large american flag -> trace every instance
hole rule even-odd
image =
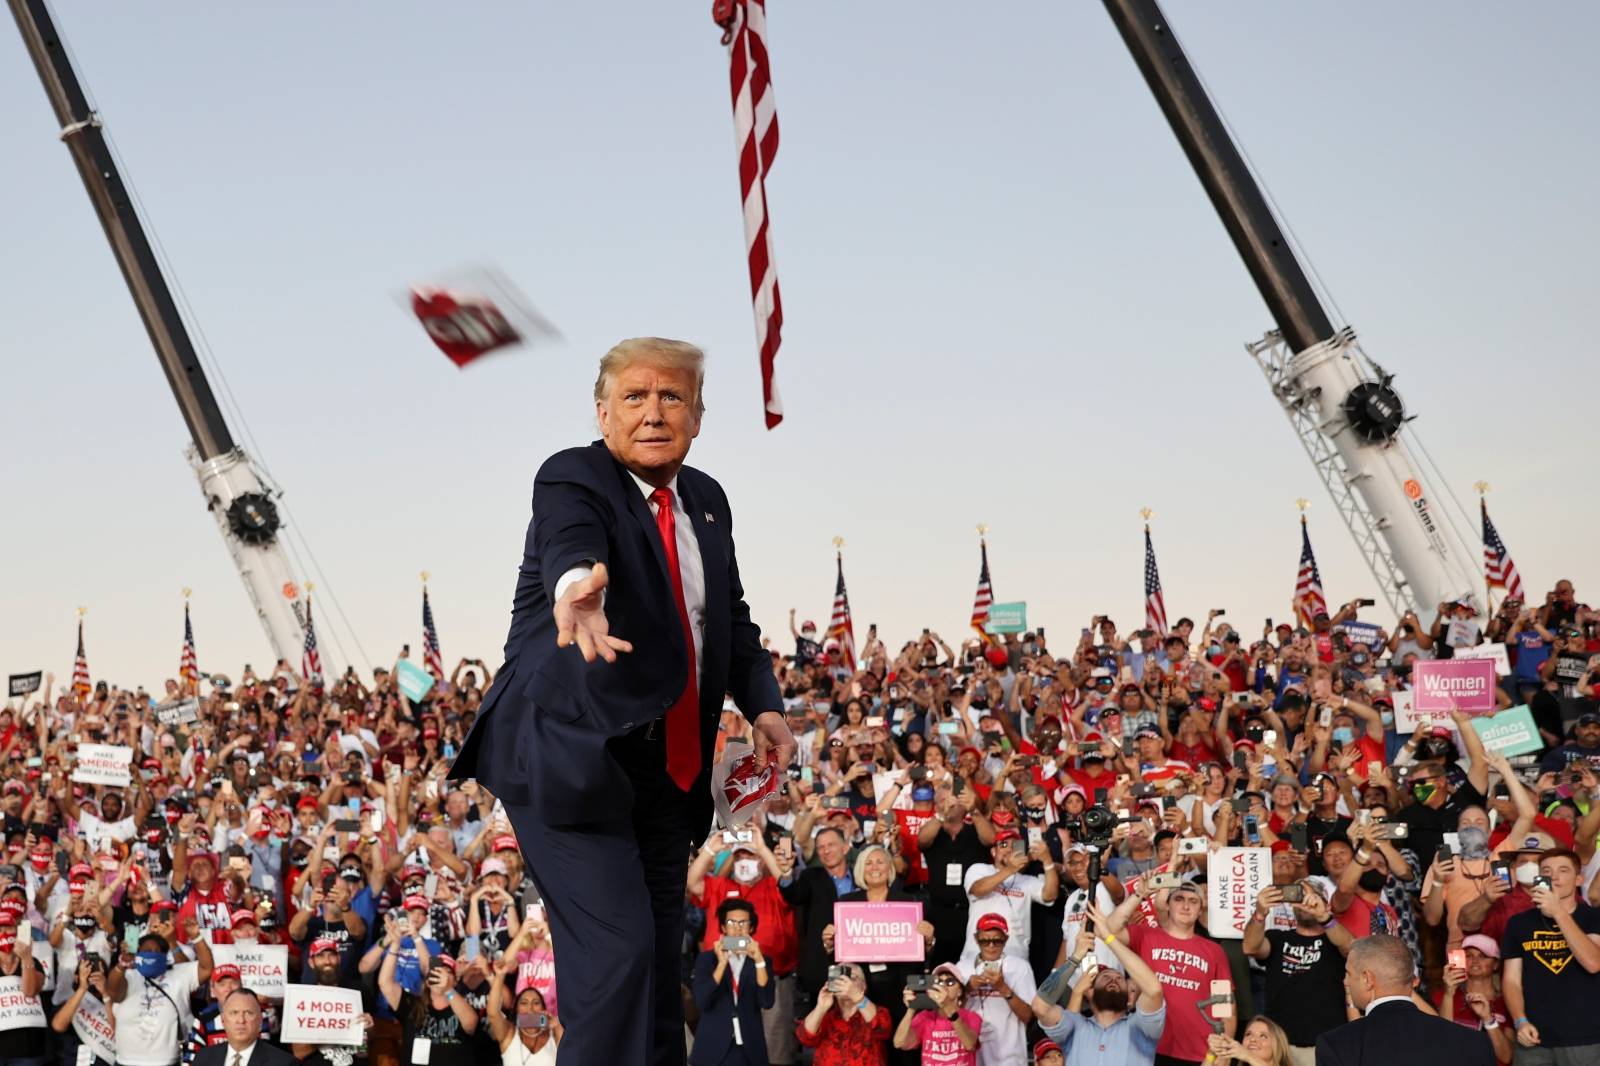
[[[189,606],[185,602],[184,613],[184,632],[180,663],[179,676],[181,681],[191,684],[197,683],[199,678],[194,637],[190,617]]]
[[[1144,573],[1145,595],[1145,625],[1164,638],[1168,630],[1163,594],[1149,528],[1146,524],[1145,529],[1145,545],[1146,549]]]
[[[1504,587],[1508,598],[1524,601],[1522,583],[1516,567],[1505,545],[1488,515],[1486,502],[1480,498],[1482,510],[1482,529],[1486,578],[1490,586]]]
[[[309,682],[320,678],[322,673],[322,664],[314,630],[311,599],[308,593],[306,601],[305,633],[302,660],[301,674]]]
[[[1294,594],[1294,612],[1298,622],[1308,628],[1318,613],[1326,613],[1327,607],[1319,572],[1309,540],[1307,519],[1302,514],[1302,547]]]
[[[425,669],[438,680],[443,680],[444,676],[438,636],[433,617],[426,587],[424,585],[422,607],[423,641],[423,655]]]
[[[989,566],[987,559],[986,542],[980,539],[981,566],[970,623],[987,641],[990,637],[985,628],[993,601],[993,597]]]
[[[853,672],[856,667],[856,653],[851,613],[842,568],[842,553],[837,553],[837,576],[836,589],[828,637],[839,641],[844,665]]]
[[[783,410],[774,375],[774,361],[781,342],[782,309],[766,203],[765,180],[778,150],[779,134],[766,45],[765,0],[722,0],[713,6],[713,15],[725,30],[724,42],[730,45],[730,79],[738,152],[745,235],[764,399],[764,415],[768,430],[782,421]]]
[[[71,688],[73,693],[81,698],[89,695],[93,690],[84,647],[83,622],[80,617],[78,627],[77,646],[72,678]]]

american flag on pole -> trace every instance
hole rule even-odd
[[[1507,598],[1523,601],[1524,597],[1520,576],[1505,545],[1488,515],[1486,503],[1480,496],[1482,512],[1482,529],[1486,578],[1489,585],[1503,587],[1506,591]]]
[[[189,607],[186,601],[184,609],[184,632],[179,673],[180,680],[186,684],[196,684],[199,678],[194,638],[190,616]]]
[[[80,616],[78,628],[77,646],[72,678],[71,688],[73,693],[81,698],[86,697],[93,691],[84,647],[83,622]]]
[[[987,642],[990,638],[985,627],[988,621],[993,598],[989,565],[987,559],[986,542],[980,537],[981,566],[970,623]]]
[[[1146,549],[1144,573],[1145,595],[1145,626],[1155,631],[1158,636],[1165,637],[1168,631],[1163,594],[1149,528],[1146,524],[1145,529],[1145,545]]]
[[[438,636],[431,609],[426,586],[424,586],[422,608],[423,640],[423,655],[425,669],[438,680],[443,680],[444,676]]]
[[[1294,594],[1294,614],[1300,625],[1309,628],[1317,613],[1327,613],[1327,605],[1323,590],[1318,567],[1309,540],[1308,525],[1305,517],[1302,513],[1302,547]]]
[[[765,182],[778,149],[779,134],[766,45],[765,0],[715,0],[712,17],[725,29],[723,43],[730,46],[730,79],[739,161],[739,168],[746,244],[763,390],[765,422],[769,430],[782,421],[783,411],[774,375],[774,361],[781,342],[782,311],[767,210]]]
[[[306,604],[305,633],[302,660],[301,674],[308,682],[320,679],[322,672],[322,664],[314,630],[311,598],[308,592]]]
[[[853,672],[856,668],[856,653],[851,614],[842,567],[842,552],[837,554],[837,577],[836,590],[829,630],[828,637],[839,641],[842,659],[845,666]]]

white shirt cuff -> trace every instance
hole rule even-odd
[[[554,588],[554,597],[558,602],[573,582],[588,577],[592,572],[592,566],[584,565],[571,568],[559,578]]]

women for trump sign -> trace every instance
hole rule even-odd
[[[1413,707],[1418,714],[1448,713],[1457,708],[1468,713],[1493,711],[1496,706],[1496,668],[1493,659],[1449,659],[1445,660],[1419,660],[1414,663],[1412,677]]]
[[[922,920],[922,904],[918,902],[864,902],[835,902],[834,907],[835,960],[842,962],[921,962],[924,958],[924,942],[918,927]]]

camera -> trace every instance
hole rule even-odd
[[[742,953],[748,952],[751,942],[751,937],[740,935],[723,935],[721,939],[721,944],[725,951]]]
[[[1077,816],[1067,815],[1062,818],[1062,823],[1073,835],[1074,839],[1085,844],[1102,848],[1109,845],[1112,834],[1120,820],[1115,812],[1103,804],[1097,803],[1086,808]]]
[[[1305,887],[1303,883],[1295,882],[1280,887],[1282,901],[1290,903],[1300,903],[1304,901]]]

